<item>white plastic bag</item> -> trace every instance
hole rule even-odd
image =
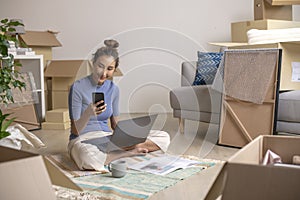
[[[38,150],[39,148],[46,147],[46,145],[36,136],[25,128],[19,124],[14,124],[16,125],[10,126],[8,127],[6,131],[10,133],[10,136],[5,137],[0,140],[0,146],[10,147],[11,148],[19,150],[23,149],[26,150]]]

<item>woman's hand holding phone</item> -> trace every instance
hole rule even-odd
[[[93,109],[95,114],[98,115],[102,113],[106,110],[106,105],[104,101],[104,93],[100,92],[94,92],[93,94],[92,92],[93,105],[94,108]]]
[[[97,115],[102,113],[106,110],[106,106],[108,105],[104,104],[104,101],[102,100],[94,104],[95,108],[95,112]]]

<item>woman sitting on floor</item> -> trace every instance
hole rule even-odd
[[[92,60],[93,66],[92,74],[81,79],[73,83],[70,90],[69,97],[69,110],[71,122],[71,133],[68,148],[70,156],[81,170],[103,170],[105,165],[114,160],[123,157],[137,155],[142,155],[149,152],[159,150],[166,151],[170,142],[170,138],[167,132],[161,131],[151,131],[146,141],[119,151],[114,151],[107,153],[102,151],[94,144],[88,143],[85,141],[94,138],[104,139],[104,137],[112,134],[111,129],[114,130],[118,121],[119,109],[119,88],[108,78],[112,77],[119,63],[118,51],[117,50],[119,43],[114,40],[105,40],[105,46],[98,49],[94,55]],[[105,99],[105,105],[97,106],[104,103],[102,101],[95,103],[92,102],[92,92],[100,92],[104,93]],[[110,120],[111,130],[108,126],[108,118]]]

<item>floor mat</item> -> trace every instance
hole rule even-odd
[[[204,170],[215,165],[218,162],[223,162],[218,160],[202,159],[192,156],[181,156],[188,159],[200,161],[201,164],[191,168],[177,170],[166,175],[162,176],[133,170],[129,170],[126,176],[122,178],[113,178],[110,173],[104,173],[92,171],[77,171],[76,166],[68,157],[64,158],[65,155],[50,155],[50,160],[57,162],[57,166],[63,166],[62,171],[84,190],[84,192],[75,191],[65,188],[54,186],[54,189],[56,193],[57,199],[105,199],[109,200],[112,199],[117,200],[146,199],[156,193],[176,184],[176,183]],[[128,165],[147,160],[162,154],[161,152],[153,152],[155,153],[150,153],[145,156],[137,156],[124,158],[128,163]],[[74,166],[75,165],[75,171],[70,171]]]

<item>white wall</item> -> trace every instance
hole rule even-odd
[[[26,30],[52,30],[59,31],[58,38],[64,46],[53,49],[53,59],[79,59],[88,58],[102,43],[105,38],[116,38],[120,43],[121,62],[120,67],[125,76],[115,78],[115,82],[119,85],[121,93],[120,107],[122,113],[155,111],[170,112],[168,90],[180,86],[180,63],[185,60],[195,60],[197,50],[205,50],[210,51],[218,50],[207,42],[230,41],[230,22],[253,20],[253,0],[211,0],[207,1],[193,0],[184,1],[180,0],[77,0],[0,0],[0,18],[18,18],[23,19]],[[294,20],[300,20],[299,6],[294,6]]]

